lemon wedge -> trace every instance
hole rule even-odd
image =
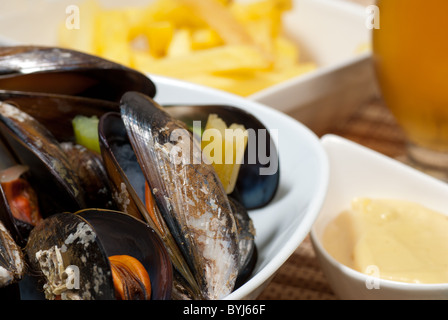
[[[244,159],[244,154],[247,143],[248,133],[243,125],[234,123],[229,126],[216,114],[210,114],[207,121],[204,131],[202,135],[201,146],[206,159],[212,164],[223,186],[226,193],[229,194],[234,190],[240,167]]]

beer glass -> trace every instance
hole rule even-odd
[[[390,109],[398,123],[403,128],[408,140],[408,157],[418,166],[437,169],[448,173],[448,19],[445,14],[448,10],[448,0],[377,0],[379,23],[379,28],[373,29],[373,54],[376,73],[380,90],[385,104]]]

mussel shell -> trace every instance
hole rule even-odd
[[[69,142],[60,143],[61,148],[65,151],[72,167],[76,173],[80,180],[80,183],[84,191],[86,207],[102,208],[107,209],[117,209],[115,202],[111,194],[110,182],[108,176],[104,167],[103,160],[100,154],[90,150],[84,146]]]
[[[151,300],[165,300],[170,299],[172,287],[172,266],[167,252],[162,242],[153,229],[143,222],[128,215],[116,211],[87,209],[76,213],[90,223],[94,228],[103,246],[107,256],[125,254],[130,255],[139,260],[145,267],[149,274],[151,282],[152,291]]]
[[[0,221],[2,221],[5,227],[9,232],[11,236],[18,245],[22,247],[25,246],[30,232],[34,226],[32,225],[14,218],[3,188],[0,185]]]
[[[0,284],[0,288],[5,287],[17,282],[22,278],[25,273],[25,261],[23,257],[21,249],[16,243],[9,232],[0,220]]]
[[[74,213],[63,213],[54,215],[46,219],[32,230],[28,243],[25,249],[31,267],[34,272],[39,271],[40,267],[35,254],[41,250],[47,250],[56,246],[61,249],[65,268],[71,265],[79,268],[80,289],[79,294],[83,299],[115,299],[115,295],[108,257],[112,255],[123,254],[132,256],[139,260],[146,268],[150,277],[152,290],[151,300],[170,299],[172,286],[172,267],[163,244],[151,228],[142,222],[126,214],[116,211],[93,209],[87,209]],[[83,235],[82,230],[87,231]]]
[[[89,97],[113,101],[118,101],[125,92],[132,90],[142,92],[154,98],[156,91],[154,83],[146,76],[139,72],[116,63],[91,55],[73,50],[62,48],[38,46],[15,46],[11,47],[0,47],[0,89],[11,90],[38,92],[46,92]]]
[[[213,167],[202,160],[202,150],[183,122],[172,117],[159,105],[149,97],[137,92],[128,92],[122,97],[120,105],[122,118],[130,141],[146,180],[152,191],[162,218],[181,249],[190,269],[193,273],[205,299],[218,299],[231,292],[238,273],[238,254],[235,220],[226,194]]]
[[[189,298],[200,298],[200,294],[199,289],[195,285],[194,278],[185,261],[172,235],[168,232],[164,232],[166,226],[163,220],[154,221],[148,212],[144,195],[145,189],[145,178],[130,142],[122,119],[119,113],[111,112],[102,116],[99,123],[99,137],[104,165],[108,174],[116,203],[119,209],[131,215],[148,223],[158,234],[164,242],[170,256],[175,271],[180,272],[184,278],[188,279],[190,293]],[[181,278],[176,277],[175,283]]]
[[[37,275],[43,272],[36,255],[39,252],[54,250],[56,248],[62,251],[63,267],[64,271],[69,266],[76,266],[79,271],[79,295],[81,299],[113,299],[114,295],[114,290],[108,262],[103,248],[94,233],[93,228],[82,219],[76,215],[69,213],[64,213],[51,216],[38,225],[32,230],[25,250],[30,268],[31,272]],[[67,239],[76,235],[75,241],[70,241]],[[92,262],[96,267],[96,273],[92,269]]]
[[[99,99],[48,93],[0,90],[0,101],[7,103],[12,104],[35,119],[52,133],[60,142],[74,141],[74,135],[72,121],[75,116],[80,115],[89,117],[94,116],[100,117],[107,112],[118,111],[119,107],[118,103]]]
[[[99,136],[104,166],[111,182],[111,187],[119,209],[137,218],[143,219],[145,210],[143,201],[144,195],[145,182],[143,174],[127,137],[125,128],[119,113],[108,113],[101,117],[99,124]],[[142,201],[135,201],[140,198]]]
[[[39,205],[44,216],[63,211],[76,211],[88,205],[98,207],[114,208],[107,191],[96,196],[91,192],[84,197],[85,192],[80,191],[86,187],[84,180],[79,179],[80,173],[77,168],[88,168],[90,176],[95,175],[102,184],[101,189],[107,188],[107,183],[103,180],[105,176],[101,169],[102,164],[92,166],[98,162],[88,159],[88,167],[81,164],[84,159],[71,159],[69,154],[61,148],[60,141],[74,141],[74,132],[72,124],[72,120],[76,115],[95,116],[99,117],[106,112],[119,109],[117,103],[95,99],[54,94],[11,91],[0,90],[0,103],[10,104],[34,119],[38,123],[25,121],[26,116],[20,117],[21,122],[17,123],[7,113],[0,117],[4,123],[0,124],[1,137],[4,141],[0,147],[1,151],[2,165],[0,169],[5,169],[18,163],[26,165],[30,168],[29,181],[38,193]],[[22,245],[26,242],[26,238],[32,227],[13,218],[3,193],[1,191],[0,210],[0,215],[5,222],[16,241]],[[74,168],[73,163],[78,164]],[[81,192],[75,193],[76,189]]]
[[[0,106],[3,112],[0,113],[0,131],[6,143],[11,149],[18,160],[17,163],[27,165],[30,169],[31,185],[39,185],[38,192],[38,197],[42,206],[46,206],[41,210],[47,215],[62,211],[76,211],[85,207],[85,202],[82,188],[78,178],[72,169],[65,153],[61,148],[58,141],[54,137],[48,130],[33,118],[13,106],[0,102]]]
[[[0,185],[0,221],[5,227],[8,231],[16,243],[22,246],[26,243],[26,239],[30,231],[34,227],[24,222],[20,223],[17,219],[14,218],[5,193],[3,189],[2,185]],[[17,161],[15,157],[4,142],[2,141],[3,137],[0,137],[0,170],[4,170],[11,167],[16,165]]]
[[[257,251],[255,241],[255,237],[256,231],[253,222],[244,206],[234,199],[229,197],[229,200],[236,223],[238,236],[239,258],[239,271],[235,286],[237,287],[246,281],[251,274],[257,260]]]
[[[239,200],[247,209],[255,209],[263,207],[272,201],[278,189],[280,173],[278,153],[274,142],[268,130],[264,124],[253,115],[240,108],[227,105],[165,105],[166,111],[176,118],[184,122],[191,127],[194,121],[199,121],[204,130],[209,114],[217,114],[229,127],[232,123],[243,124],[253,134],[249,134],[247,146],[244,156],[244,160],[240,167],[235,189],[232,196]],[[274,171],[269,174],[260,174],[261,170]],[[260,136],[261,131],[265,133],[265,137]]]

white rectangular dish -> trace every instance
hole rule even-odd
[[[318,66],[316,70],[258,92],[248,99],[259,102],[291,115],[299,120],[318,134],[322,134],[329,130],[334,124],[343,121],[361,104],[372,98],[377,93],[371,63],[371,54],[369,50],[360,53],[359,49],[370,44],[370,31],[365,25],[366,15],[364,7],[344,0],[294,0],[294,8],[284,16],[284,23],[287,34],[299,44],[303,60],[315,61]],[[67,18],[66,7],[80,2],[76,0],[61,0],[57,1],[45,0],[17,0],[0,3],[0,44],[6,45],[15,44],[30,44],[57,45],[57,28]],[[111,7],[123,4],[115,0],[102,0],[101,3]],[[145,0],[131,0],[126,2],[127,6],[136,5],[149,2]]]
[[[287,14],[284,18],[284,24],[289,36],[298,42],[305,59],[310,59],[316,62],[319,67],[314,71],[292,79],[254,94],[249,98],[285,112],[300,120],[318,134],[323,134],[327,132],[337,123],[345,120],[358,107],[376,95],[378,91],[376,86],[369,46],[371,33],[365,23],[367,16],[365,6],[342,0],[294,0],[295,9]],[[368,47],[363,51],[359,49],[364,46]]]

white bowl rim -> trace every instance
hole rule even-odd
[[[445,185],[444,183],[424,173],[406,165],[405,164],[357,143],[334,134],[327,134],[321,137],[321,141],[324,147],[327,144],[340,143],[362,152],[366,152],[379,160],[387,163],[396,167],[418,176],[419,179],[428,179],[434,182]],[[323,246],[319,238],[316,234],[315,227],[313,226],[310,232],[310,238],[315,249],[330,263],[333,268],[338,269],[349,277],[361,282],[365,282],[373,277],[353,269],[341,263],[328,253]],[[435,290],[446,290],[448,287],[448,283],[436,283],[432,284],[422,283],[410,283],[390,280],[380,278],[382,288],[391,288],[395,289],[428,291]],[[331,162],[330,157],[329,160]]]
[[[247,97],[248,99],[256,101],[266,99],[264,98],[270,97],[278,92],[285,90],[290,89],[302,83],[306,83],[311,79],[322,77],[322,76],[336,72],[338,70],[346,68],[350,66],[358,63],[362,61],[369,61],[372,57],[372,51],[366,51],[368,52],[361,53],[356,56],[349,58],[347,58],[340,62],[339,63],[321,67],[316,68],[316,69],[284,81],[278,83],[262,90],[258,91]]]

